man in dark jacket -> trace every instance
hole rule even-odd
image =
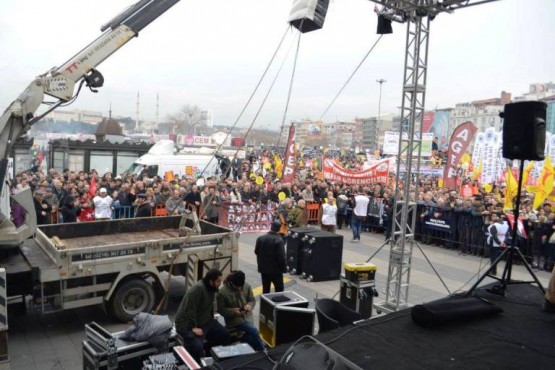
[[[40,189],[35,191],[34,198],[34,205],[36,213],[37,221],[37,225],[42,225],[47,224],[49,220],[49,216],[53,208],[44,200],[44,191]]]
[[[205,339],[209,347],[228,344],[229,340],[229,335],[227,331],[214,317],[214,304],[215,296],[218,291],[222,281],[222,273],[217,269],[210,269],[203,278],[190,288],[185,295],[176,313],[175,322],[176,329],[183,339],[184,346],[189,353],[200,363],[200,358],[204,356],[204,341]]]
[[[255,246],[255,252],[257,259],[258,271],[261,273],[263,292],[265,294],[270,292],[272,282],[276,293],[284,291],[283,274],[286,270],[285,247],[283,238],[278,233],[282,224],[278,221],[273,221],[271,225],[271,230],[267,233],[257,238]]]
[[[135,212],[135,217],[152,217],[152,213],[151,204],[148,202],[146,194],[141,193],[137,195],[137,208]]]

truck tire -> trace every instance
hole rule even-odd
[[[119,320],[123,322],[129,322],[138,314],[142,312],[151,312],[154,306],[156,297],[153,287],[147,281],[140,279],[132,279],[121,284],[118,288],[113,297],[111,307],[113,315]]]

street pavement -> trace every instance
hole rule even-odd
[[[28,310],[27,315],[10,308],[9,317],[9,349],[10,361],[0,365],[0,369],[27,370],[82,369],[82,342],[85,338],[84,325],[94,321],[112,332],[125,330],[128,326],[108,317],[100,306],[63,311],[42,316],[37,312]],[[469,255],[460,255],[455,251],[429,245],[422,245],[413,249],[408,301],[413,305],[442,298],[451,293],[468,290],[488,265],[489,260]],[[365,262],[373,255],[378,252],[370,261],[378,267],[375,281],[379,296],[373,302],[380,302],[384,300],[388,267],[389,245],[384,245],[384,235],[364,232],[359,243],[350,243],[351,235],[349,229],[337,230],[344,238],[343,261],[352,263]],[[296,276],[287,275],[286,290],[292,290],[309,300],[311,308],[316,298],[334,297],[340,290],[339,281],[309,282]],[[239,268],[246,273],[247,280],[259,293],[261,281],[256,265],[254,250],[255,240],[261,234],[243,234],[240,239]],[[184,291],[183,279],[172,277],[167,315],[174,316]],[[513,279],[530,281],[532,279],[523,266],[516,265],[513,268]],[[535,271],[545,288],[551,273],[542,271]],[[491,278],[486,278],[482,284],[493,282]],[[255,308],[255,322],[258,322],[258,312]],[[497,271],[502,271],[502,262]]]

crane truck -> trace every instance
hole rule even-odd
[[[155,217],[37,226],[35,210],[30,189],[13,194],[13,199],[22,205],[27,212],[25,225],[15,227],[8,215],[0,214],[0,335],[4,336],[8,329],[7,302],[16,297],[44,313],[93,305],[102,305],[117,318],[126,322],[140,312],[151,311],[168,290],[168,275],[185,275],[186,286],[191,286],[211,267],[219,268],[225,272],[237,269],[238,251],[238,234],[222,227],[199,220],[194,213],[187,213],[182,216]],[[54,68],[35,78],[17,99],[9,105],[0,118],[0,179],[5,177],[10,149],[14,142],[28,131],[31,126],[63,103],[72,102],[78,96],[83,84],[94,92],[103,85],[104,79],[96,67],[135,36],[145,27],[180,0],[141,0],[130,7],[101,27],[102,35],[58,68]],[[46,95],[59,99],[40,115],[36,113]]]

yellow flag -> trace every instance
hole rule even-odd
[[[538,209],[551,193],[553,188],[554,175],[555,171],[549,155],[545,158],[543,169],[541,174],[537,185],[538,189],[535,195],[533,207],[534,209]]]
[[[274,159],[275,167],[276,174],[278,178],[281,178],[283,173],[283,163],[281,159],[275,154],[273,154]]]
[[[529,175],[534,166],[534,161],[530,161],[526,167],[524,168],[523,175],[523,180],[522,182],[523,186],[526,186],[528,181]]]
[[[475,168],[472,176],[473,180],[480,180],[481,175],[483,171],[483,162],[481,159],[479,165],[478,169]]]
[[[506,177],[505,200],[503,210],[509,209],[513,209],[513,199],[517,196],[518,192],[518,184],[510,168],[507,172]]]

